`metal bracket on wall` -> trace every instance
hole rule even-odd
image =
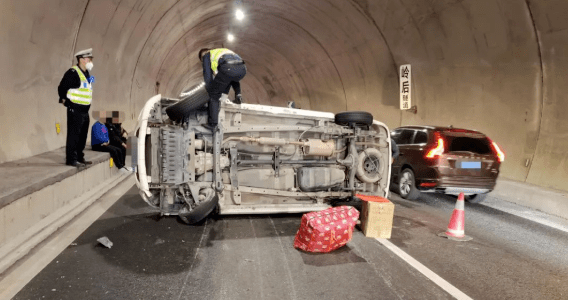
[[[417,106],[415,105],[414,104],[411,108],[406,110],[408,112],[410,112],[414,114],[417,114]]]

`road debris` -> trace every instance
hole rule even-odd
[[[102,237],[96,240],[100,243],[106,247],[110,249],[113,245],[113,243],[112,243],[106,236]]]

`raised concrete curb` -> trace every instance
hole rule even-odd
[[[498,179],[497,185],[491,194],[491,196],[501,200],[511,202],[540,211],[566,219],[568,219],[568,192],[548,189],[526,183],[514,181],[506,179]]]
[[[92,161],[93,165],[80,169],[64,165],[65,157],[65,147],[59,149],[41,154],[28,158],[12,162],[0,164],[0,209],[17,200],[34,193],[83,171],[96,166],[101,163],[108,163],[110,157],[108,153],[85,150],[86,159]]]
[[[16,200],[0,209],[0,245],[0,273],[3,272],[59,228],[75,217],[102,195],[132,174],[124,174],[117,171],[116,167],[110,168],[108,158],[107,160],[75,174],[56,183]]]
[[[87,229],[96,221],[129,190],[135,185],[135,180],[133,176],[128,176],[123,180],[71,220],[31,250],[29,254],[23,257],[0,275],[0,299],[11,299],[53,260]]]

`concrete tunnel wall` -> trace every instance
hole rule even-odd
[[[127,112],[126,129],[132,129],[139,112],[146,100],[157,92],[173,97],[203,79],[196,51],[203,46],[225,46],[239,53],[247,62],[248,74],[242,83],[246,102],[284,106],[287,100],[295,100],[302,108],[335,112],[347,110],[366,110],[392,128],[407,124],[446,125],[478,129],[499,143],[508,156],[501,169],[503,177],[555,189],[568,190],[568,102],[566,96],[568,57],[568,2],[557,0],[546,1],[510,0],[288,0],[214,1],[198,0],[43,0],[27,1],[8,0],[0,2],[0,162],[16,160],[65,146],[66,110],[58,103],[57,86],[63,74],[74,62],[73,54],[78,50],[93,47],[95,56],[93,74],[96,78],[92,110],[121,110]],[[418,114],[398,110],[398,66],[408,63],[413,67],[413,101],[418,107]],[[234,19],[235,7],[243,8],[248,16],[241,23]],[[226,42],[226,34],[230,31],[237,37],[233,43]],[[54,127],[58,121],[63,131],[58,135]]]

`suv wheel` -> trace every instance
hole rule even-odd
[[[398,187],[400,196],[405,199],[413,200],[417,199],[420,195],[420,191],[416,187],[415,179],[413,171],[410,169],[404,169],[401,173],[399,177]]]
[[[470,203],[479,203],[483,202],[486,198],[488,194],[489,193],[484,193],[486,194],[476,194],[465,196],[465,200],[469,202]]]

